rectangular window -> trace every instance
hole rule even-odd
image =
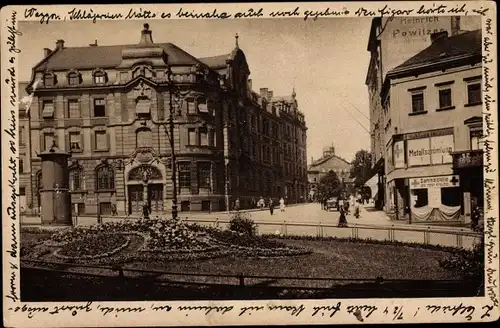
[[[201,128],[199,129],[200,137],[200,146],[208,146],[209,144],[207,128]]]
[[[189,128],[188,131],[188,145],[197,145],[196,129],[193,128]]]
[[[440,89],[439,92],[439,108],[444,108],[451,107],[452,105],[452,97],[451,88],[446,88],[444,89]]]
[[[209,163],[198,163],[198,173],[198,185],[200,189],[210,189],[211,187],[211,164]]]
[[[107,150],[108,148],[107,135],[106,131],[96,131],[95,134],[95,149],[98,150]]]
[[[103,98],[97,98],[95,99],[94,100],[94,117],[106,117],[106,106],[105,99]]]
[[[209,132],[209,142],[211,147],[212,145],[212,147],[216,145],[215,134],[215,130],[213,129],[212,128]]]
[[[480,130],[473,130],[471,131],[470,132],[470,136],[471,150],[478,150],[483,149],[482,135],[482,131]]]
[[[189,163],[178,163],[178,165],[179,183],[180,190],[181,192],[186,191],[190,191],[191,187],[191,173]]]
[[[19,159],[19,173],[23,173],[24,171],[24,161],[23,159]]]
[[[102,74],[98,74],[94,76],[94,78],[95,84],[104,84],[105,82],[105,76]]]
[[[69,100],[68,101],[68,118],[79,118],[81,117],[80,110],[80,105],[79,100],[75,99],[71,99]]]
[[[424,111],[424,93],[422,92],[417,92],[419,93],[414,93],[411,95],[412,99],[412,111],[413,113],[417,112],[421,112]]]
[[[45,118],[53,118],[54,116],[54,102],[51,100],[45,100],[47,101],[43,101],[42,106],[43,111],[42,112],[42,117]]]
[[[54,133],[44,133],[44,148],[45,150],[49,150],[52,146],[54,144],[55,138]]]
[[[25,131],[25,127],[24,126],[20,126],[19,135],[19,142],[20,146],[24,146],[25,144],[25,139],[24,135]]]
[[[99,205],[99,213],[102,215],[111,215],[112,213],[112,206],[111,202],[101,202]]]
[[[198,111],[203,113],[207,113],[209,112],[208,107],[207,100],[204,98],[198,98]]]
[[[54,78],[53,76],[48,74],[44,76],[44,85],[47,86],[53,86],[54,84]]]
[[[19,191],[20,196],[25,196],[26,194],[26,188],[24,187],[20,187],[20,193]]]
[[[195,114],[197,113],[194,100],[193,98],[188,98],[185,100],[187,104],[187,110],[188,114]]]
[[[482,102],[481,89],[481,85],[480,81],[474,81],[476,82],[471,82],[467,84],[467,88],[468,104],[470,105],[479,104]]]
[[[73,151],[80,151],[83,149],[81,143],[81,134],[78,132],[72,132],[68,134],[70,135],[69,136],[70,150]]]

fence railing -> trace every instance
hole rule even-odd
[[[465,229],[452,229],[433,226],[423,226],[381,225],[373,226],[355,223],[349,223],[347,227],[339,227],[331,223],[317,222],[311,222],[307,223],[301,222],[273,221],[254,221],[257,227],[257,233],[261,235],[296,236],[332,237],[343,238],[368,239],[383,241],[415,243],[429,245],[436,245],[468,249],[472,249],[479,240],[481,234]],[[198,224],[218,228],[226,228],[231,220],[214,217],[200,217],[198,218],[180,217],[180,221],[190,224]],[[73,217],[74,225],[89,225],[97,223],[97,218],[82,217],[84,218]],[[115,222],[118,220],[131,220],[138,219],[138,217],[102,216],[102,223],[111,222]],[[24,223],[22,219],[21,224],[30,225],[30,223]],[[38,221],[31,224],[40,224]]]

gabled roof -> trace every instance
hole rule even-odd
[[[105,68],[112,68],[118,66],[122,60],[122,50],[128,48],[136,48],[141,45],[115,45],[113,46],[97,46],[75,47],[65,47],[60,49],[38,67],[37,70],[45,70],[43,69],[54,70],[80,69]],[[152,44],[153,47],[161,47],[168,56],[169,65],[189,65],[202,64],[202,62],[174,44],[170,43],[161,43],[157,44]]]
[[[428,47],[418,53],[391,71],[394,72],[410,69],[421,65],[430,64],[455,58],[460,58],[470,56],[481,55],[482,48],[481,29],[477,30],[460,33],[460,34],[448,37],[443,37],[437,40]]]
[[[226,60],[230,59],[231,54],[227,54],[223,55],[200,58],[199,60],[206,65],[213,69],[221,69],[226,68],[226,64],[227,66]]]
[[[322,169],[325,169],[326,171],[338,169],[349,169],[351,164],[344,159],[336,155],[329,155],[331,156],[324,157],[318,160],[313,162],[309,167],[308,170],[310,171],[314,171]]]

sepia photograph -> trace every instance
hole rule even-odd
[[[19,291],[15,298],[24,302],[214,301],[392,299],[462,299],[487,296],[485,273],[485,150],[483,54],[482,15],[432,15],[325,18],[309,13],[310,18],[184,19],[149,19],[142,7],[138,19],[51,19],[40,8],[20,11],[17,24],[18,65],[16,74],[17,102],[17,147]],[[72,11],[72,17],[85,17],[90,11]],[[396,309],[391,316],[403,316]]]

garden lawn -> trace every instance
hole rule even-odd
[[[314,252],[309,255],[290,256],[266,258],[221,258],[206,260],[175,262],[166,262],[156,261],[127,263],[124,267],[129,268],[163,270],[168,272],[191,273],[220,274],[236,275],[240,273],[247,275],[254,275],[300,277],[314,277],[360,279],[373,279],[380,277],[386,279],[405,279],[428,280],[460,279],[456,275],[439,267],[439,260],[447,256],[449,252],[397,245],[379,245],[360,242],[329,241],[279,240],[290,246],[297,246],[310,249]],[[331,286],[334,282],[282,280],[245,279],[245,284],[256,284],[274,286],[295,286],[326,287]],[[179,276],[166,276],[158,277],[181,281],[216,283],[238,283],[237,278],[222,278]]]

